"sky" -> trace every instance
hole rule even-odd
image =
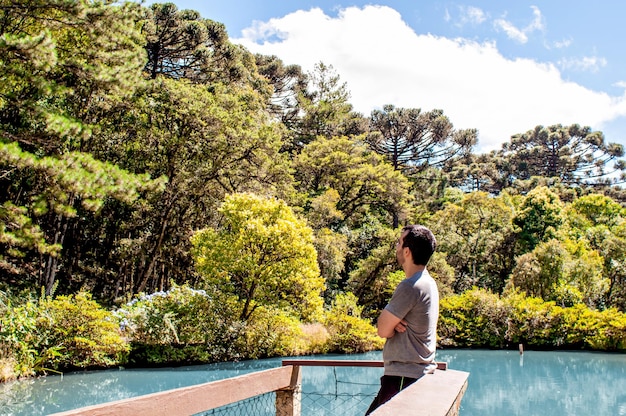
[[[405,108],[441,109],[457,129],[474,128],[478,130],[478,152],[497,149],[513,135],[523,133],[537,126],[580,124],[604,132],[606,142],[626,144],[626,55],[623,44],[626,39],[626,2],[622,0],[476,0],[472,1],[420,0],[270,0],[173,0],[178,8],[196,10],[204,17],[224,24],[232,42],[240,44],[253,53],[278,56],[285,64],[298,64],[307,73],[319,62],[332,66],[351,93],[350,102],[356,110],[365,116],[387,104]]]

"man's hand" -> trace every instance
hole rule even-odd
[[[391,338],[397,333],[405,332],[407,323],[406,321],[402,319],[397,317],[390,312],[385,309],[383,309],[378,319],[377,326],[379,336],[385,338]]]
[[[401,333],[406,331],[407,322],[405,320],[401,320],[394,328],[395,331]]]

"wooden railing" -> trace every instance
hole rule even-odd
[[[438,362],[436,371],[432,374],[426,375],[402,391],[388,402],[373,412],[372,416],[426,415],[435,416],[458,416],[462,398],[467,388],[469,373],[455,370],[448,370],[448,363]],[[344,366],[363,367],[384,367],[383,361],[347,360],[283,360],[283,365],[298,366],[321,366],[340,367]]]
[[[267,393],[277,391],[277,403],[280,397],[281,403],[291,401],[294,405],[299,405],[299,400],[290,400],[289,397],[299,390],[300,382],[300,367],[285,366],[277,368],[261,371],[223,380],[215,381],[197,385],[169,390],[82,408],[54,414],[53,416],[68,416],[72,415],[91,416],[175,416],[192,415]],[[277,416],[295,416],[296,413],[279,414],[277,410]]]
[[[276,416],[301,416],[301,366],[328,366],[383,367],[383,361],[341,360],[284,360],[282,367],[257,372],[223,380],[170,390],[88,407],[57,413],[51,416],[145,416],[179,416],[196,414],[267,393],[276,392]],[[434,374],[425,376],[401,392],[373,413],[374,416],[422,415],[441,416],[456,416],[467,385],[468,373],[447,369],[446,363],[438,363],[438,369]]]

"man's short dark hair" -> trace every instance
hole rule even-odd
[[[426,265],[434,252],[437,244],[434,234],[426,227],[421,225],[409,225],[402,228],[402,233],[408,231],[404,238],[402,247],[408,247],[412,254],[414,264],[419,265]]]

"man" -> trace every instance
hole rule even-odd
[[[439,295],[436,283],[427,271],[426,266],[436,247],[436,239],[429,229],[420,225],[411,225],[403,228],[401,235],[396,245],[397,260],[404,272],[406,277],[397,287],[388,303],[379,316],[377,324],[378,335],[387,339],[383,350],[384,374],[381,378],[381,386],[377,396],[372,403],[366,414],[367,415],[425,374],[433,373],[435,369],[436,332],[439,307]]]

